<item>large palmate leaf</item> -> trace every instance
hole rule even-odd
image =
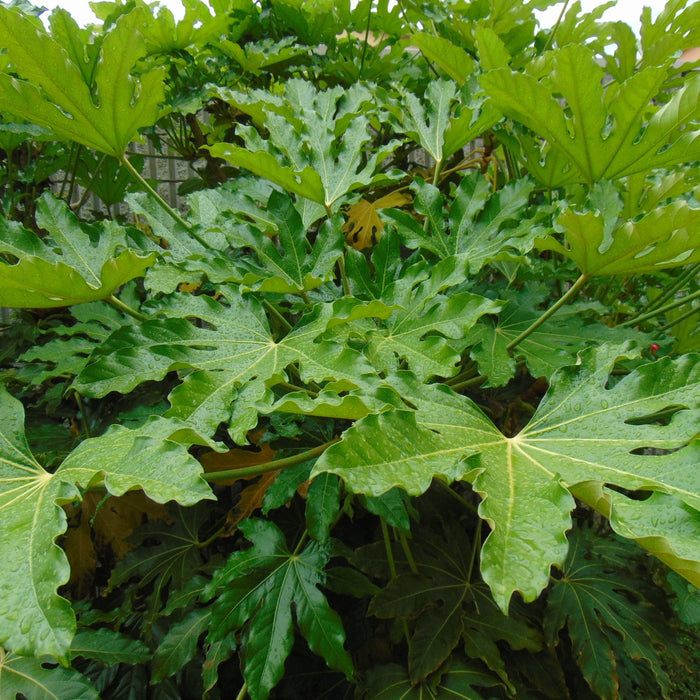
[[[269,218],[275,222],[278,234],[278,243],[263,233],[249,227],[241,229],[231,242],[251,248],[257,256],[259,263],[247,257],[237,260],[235,266],[240,272],[240,282],[244,289],[249,289],[282,293],[297,293],[310,290],[333,278],[335,262],[342,256],[344,246],[340,216],[335,217],[324,224],[317,235],[313,247],[309,244],[301,215],[288,196],[275,191],[270,195],[267,208]]]
[[[22,365],[18,372],[18,378],[33,384],[40,384],[50,378],[68,378],[76,376],[86,364],[91,353],[99,344],[105,341],[114,330],[123,324],[124,318],[120,312],[103,302],[91,302],[72,307],[70,312],[77,322],[70,326],[63,325],[51,329],[50,334],[53,338],[42,345],[34,345],[19,357]]]
[[[504,685],[495,676],[485,671],[477,662],[465,660],[456,654],[451,661],[447,672],[435,679],[431,678],[418,684],[414,682],[404,668],[396,664],[375,666],[368,672],[365,684],[367,696],[373,700],[453,700],[458,697],[467,700],[485,700],[490,694],[483,694],[477,688],[486,689]]]
[[[426,528],[423,521],[421,534],[413,538],[410,545],[416,571],[403,571],[372,599],[369,612],[380,618],[404,617],[415,620],[413,633],[409,641],[409,674],[414,682],[421,680],[437,669],[453,652],[459,643],[463,641],[467,653],[473,658],[482,660],[513,691],[497,642],[506,642],[514,650],[525,648],[532,652],[538,651],[543,645],[541,634],[516,615],[506,616],[497,608],[484,583],[471,581],[473,573],[473,544],[461,526],[455,522],[445,525],[444,532],[437,533]]]
[[[619,221],[600,212],[583,212],[567,209],[557,218],[557,224],[565,233],[568,247],[563,246],[553,239],[542,242],[542,247],[555,250],[572,259],[585,275],[603,275],[653,273],[663,269],[700,262],[700,209],[691,207],[684,199],[654,209],[635,221]]]
[[[44,666],[44,660],[40,658],[20,656],[0,650],[0,687],[3,699],[14,700],[17,696],[38,700],[59,700],[63,698],[71,698],[71,700],[99,700],[99,694],[90,681],[76,670],[62,667],[48,668]]]
[[[697,511],[700,501],[700,488],[695,469],[700,443],[694,442],[700,405],[700,366],[695,357],[668,358],[643,366],[609,387],[610,373],[617,358],[633,354],[626,347],[605,346],[582,353],[581,364],[560,369],[553,375],[550,389],[525,430],[508,439],[466,398],[453,394],[445,387],[420,385],[406,375],[399,375],[392,386],[418,410],[413,414],[389,412],[361,420],[319,459],[312,473],[331,471],[340,475],[350,490],[377,495],[397,485],[415,494],[428,485],[433,474],[453,479],[461,471],[483,498],[479,511],[492,530],[482,550],[481,571],[499,606],[506,611],[512,593],[518,589],[526,600],[533,600],[548,583],[551,565],[562,565],[567,549],[565,531],[571,526],[570,511],[575,504],[570,491],[600,509],[606,505],[591,484],[611,484],[630,490],[646,489],[670,494]],[[406,430],[392,432],[390,459],[377,459],[376,444],[383,444],[386,434],[378,422],[401,421]],[[656,425],[650,416],[674,406],[679,409],[666,425]],[[673,542],[673,523],[668,523],[667,542]],[[662,454],[639,453],[648,448],[669,452]],[[477,453],[465,462],[455,463],[462,456]]]
[[[536,237],[547,235],[546,209],[541,208],[539,218],[531,218],[527,212],[529,197],[535,185],[529,178],[513,181],[494,193],[491,185],[479,171],[465,175],[457,188],[453,199],[448,203],[449,213],[445,215],[445,199],[437,188],[418,179],[413,186],[416,193],[415,210],[429,221],[426,227],[410,215],[400,210],[390,210],[385,213],[396,225],[404,244],[411,248],[423,248],[443,258],[454,255],[466,260],[471,274],[475,274],[487,263],[530,250]]]
[[[630,665],[648,665],[665,697],[669,697],[669,681],[658,652],[662,645],[669,651],[679,651],[672,636],[662,632],[667,629],[660,609],[642,597],[629,548],[621,541],[594,536],[588,529],[577,530],[571,534],[571,550],[560,578],[556,579],[547,598],[544,628],[550,644],[557,644],[560,632],[566,627],[576,661],[593,691],[601,698],[627,697],[633,690],[634,673],[630,673]]]
[[[429,84],[423,102],[413,92],[403,92],[401,103],[385,105],[392,115],[397,131],[405,133],[425,150],[435,160],[438,170],[446,159],[493,126],[499,119],[501,115],[490,103],[477,102],[468,89],[459,90],[453,81],[436,80]]]
[[[16,652],[38,656],[47,654],[66,659],[75,628],[75,620],[70,604],[56,593],[57,587],[68,581],[69,571],[67,559],[54,540],[66,529],[66,517],[59,505],[81,498],[78,486],[86,487],[99,482],[112,494],[121,495],[130,489],[140,487],[154,500],[161,502],[173,499],[185,504],[191,504],[210,496],[210,490],[200,477],[201,467],[188,453],[186,447],[170,439],[182,428],[177,423],[160,419],[135,430],[116,428],[103,436],[83,441],[65,460],[54,474],[46,472],[31,454],[24,435],[22,405],[2,388],[0,392],[0,411],[2,430],[0,445],[0,511],[3,527],[0,537],[0,552],[5,572],[0,583],[0,644]]]
[[[164,69],[156,69],[142,75],[138,83],[131,75],[136,63],[146,54],[146,45],[139,29],[150,14],[144,9],[138,8],[120,16],[113,28],[105,35],[101,45],[101,55],[94,73],[94,83],[90,83],[67,50],[52,37],[37,29],[31,21],[19,13],[0,7],[0,47],[7,51],[12,70],[20,76],[21,80],[0,72],[0,111],[8,112],[52,131],[60,138],[71,140],[110,155],[121,157],[141,127],[153,125],[158,118],[159,104],[164,99],[163,82]],[[82,47],[81,55],[90,55],[86,47]]]
[[[193,370],[169,396],[172,406],[169,415],[182,419],[206,434],[212,434],[220,422],[231,419],[231,403],[245,384],[254,401],[261,399],[267,386],[286,380],[285,370],[291,363],[299,363],[301,380],[320,382],[331,380],[339,382],[335,390],[347,390],[367,383],[366,375],[375,375],[373,368],[359,353],[333,342],[314,342],[328,327],[366,316],[387,316],[392,309],[378,302],[362,304],[350,299],[318,306],[278,343],[274,340],[261,305],[229,289],[224,291],[229,305],[207,296],[179,296],[166,298],[159,306],[162,316],[117,330],[93,355],[75,382],[75,388],[89,396],[102,396],[111,391],[128,392],[141,382],[161,379],[172,370]],[[208,327],[199,327],[187,319],[198,319],[206,323]]]
[[[46,193],[37,203],[37,223],[48,231],[50,238],[45,240],[16,223],[0,219],[0,252],[17,259],[15,263],[0,262],[0,305],[8,307],[58,307],[108,298],[124,283],[143,274],[155,260],[155,253],[129,249],[130,241],[124,228],[113,221],[96,225],[82,224],[64,202]]]
[[[622,83],[604,81],[604,70],[597,64],[591,50],[584,45],[569,44],[546,56],[546,63],[534,63],[521,73],[502,67],[482,76],[481,83],[495,104],[503,113],[525,125],[546,141],[543,148],[532,138],[523,135],[521,142],[528,169],[535,177],[551,188],[578,182],[594,183],[604,177],[612,179],[635,173],[695,160],[700,156],[700,133],[692,128],[698,117],[698,96],[700,92],[700,75],[689,76],[685,85],[675,92],[666,104],[656,109],[651,102],[660,91],[666,75],[666,69],[654,66],[637,72]],[[557,96],[563,96],[565,103],[561,104]]]
[[[212,606],[212,616],[208,640],[216,642],[245,626],[246,654],[244,673],[252,700],[264,700],[283,675],[285,661],[294,643],[294,620],[313,652],[323,657],[329,665],[350,677],[353,671],[352,659],[344,648],[345,635],[341,621],[317,586],[325,582],[324,568],[330,557],[329,545],[313,541],[299,552],[290,553],[282,532],[272,523],[259,520],[248,520],[240,524],[240,529],[253,544],[251,548],[233,554],[226,565],[217,572],[209,588],[210,596],[220,592]]]
[[[396,140],[378,148],[366,159],[365,145],[371,140],[370,119],[364,114],[370,107],[371,93],[357,84],[348,90],[339,87],[319,91],[310,83],[296,78],[285,83],[283,98],[259,90],[246,94],[225,89],[218,89],[219,96],[253,117],[255,123],[270,133],[264,141],[256,129],[239,127],[239,133],[245,141],[246,148],[226,143],[216,144],[210,148],[212,154],[267,179],[294,193],[323,205],[330,211],[334,204],[355,189],[373,184],[387,175],[376,174],[377,167],[400,144]]]

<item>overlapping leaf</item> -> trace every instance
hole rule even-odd
[[[632,354],[626,347],[604,346],[584,352],[581,364],[560,369],[552,379],[552,385],[527,427],[513,438],[504,437],[470,401],[438,386],[427,387],[411,381],[410,376],[399,375],[393,387],[418,410],[414,413],[387,413],[358,421],[339,444],[328,449],[315,465],[314,472],[330,471],[341,476],[350,490],[377,495],[398,485],[413,493],[420,493],[435,475],[450,479],[468,477],[483,498],[479,511],[492,530],[482,550],[481,570],[500,608],[506,610],[513,591],[519,590],[526,600],[533,600],[548,583],[550,566],[563,564],[567,549],[565,532],[571,525],[569,512],[575,504],[569,489],[595,506],[598,499],[581,486],[592,482],[613,484],[631,490],[645,489],[671,494],[695,510],[700,504],[700,489],[694,468],[700,444],[692,441],[697,432],[699,366],[693,357],[669,358],[643,366],[611,387],[606,387],[616,358]],[[673,406],[681,407],[667,425],[656,425],[647,417]],[[668,454],[639,454],[645,448],[665,450]],[[669,522],[669,532],[658,534],[673,543],[673,524]],[[385,456],[376,448],[388,442],[391,453]],[[404,428],[387,433],[387,426],[397,423]],[[458,459],[478,453],[460,464]]]
[[[141,382],[162,379],[168,372],[179,369],[193,370],[169,396],[172,406],[169,415],[179,418],[208,435],[213,433],[220,422],[231,419],[231,404],[242,386],[248,385],[252,404],[263,396],[267,386],[286,380],[285,370],[291,363],[299,363],[301,380],[320,382],[331,380],[342,383],[335,388],[351,389],[367,382],[365,376],[374,374],[372,367],[359,353],[332,342],[314,342],[330,326],[366,316],[386,316],[391,309],[377,302],[363,305],[348,299],[319,306],[278,343],[272,337],[265,314],[258,302],[244,299],[236,292],[228,290],[226,294],[229,305],[207,296],[168,297],[160,306],[162,316],[118,330],[91,356],[91,360],[76,380],[75,388],[91,396],[102,396],[111,391],[128,392]],[[205,322],[208,327],[199,327],[188,320],[193,318]]]
[[[108,298],[124,283],[143,274],[155,260],[155,253],[129,249],[130,242],[125,229],[112,221],[94,227],[80,223],[64,203],[47,194],[37,202],[37,223],[48,231],[50,238],[48,242],[18,224],[0,219],[0,251],[17,259],[15,263],[0,262],[0,305],[8,307],[58,307]]]
[[[557,225],[565,231],[568,247],[563,246],[553,239],[543,242],[541,247],[553,249],[574,260],[582,272],[587,275],[603,275],[653,273],[663,269],[700,262],[700,209],[691,207],[684,199],[654,209],[636,221],[617,221],[601,212],[566,210],[558,217]]]
[[[294,643],[294,620],[313,652],[322,656],[331,667],[339,670],[349,677],[353,671],[352,661],[344,647],[345,635],[340,619],[330,606],[318,586],[325,582],[324,568],[330,557],[329,547],[313,541],[300,552],[289,552],[283,533],[271,522],[249,520],[241,524],[241,529],[253,545],[250,549],[233,553],[226,566],[217,572],[209,589],[211,596],[223,587],[212,607],[212,620],[207,640],[215,642],[246,626],[246,657],[244,673],[252,700],[264,700],[282,677],[285,661]]]
[[[341,257],[344,247],[339,216],[323,224],[312,247],[309,243],[301,216],[289,197],[278,192],[273,192],[268,201],[267,211],[269,218],[275,221],[278,233],[278,242],[252,228],[242,228],[232,241],[237,245],[250,247],[261,261],[257,265],[253,260],[246,258],[236,261],[236,267],[239,272],[239,280],[233,273],[230,278],[241,283],[243,289],[248,289],[281,293],[297,293],[310,290],[333,278],[335,262]]]
[[[245,148],[226,143],[216,144],[209,149],[213,155],[270,180],[288,191],[322,204],[329,210],[348,193],[360,187],[370,185],[387,176],[376,172],[379,165],[399,144],[397,140],[379,148],[365,160],[365,145],[370,141],[369,118],[365,116],[370,100],[370,93],[360,86],[354,86],[348,90],[338,87],[319,92],[307,81],[293,79],[285,83],[283,98],[257,90],[250,95],[219,89],[219,96],[252,116],[256,122],[267,129],[269,137],[263,140],[254,128],[238,128],[246,144]]]
[[[411,248],[423,248],[443,258],[453,255],[468,260],[470,274],[475,274],[487,263],[530,250],[537,235],[545,236],[547,232],[546,209],[540,208],[539,219],[530,218],[527,213],[528,200],[534,186],[531,180],[525,179],[513,181],[494,193],[489,182],[477,171],[464,177],[456,190],[454,198],[449,204],[449,215],[444,217],[445,199],[436,187],[417,179],[413,187],[416,192],[415,209],[427,219],[428,225],[424,226],[407,213],[396,210],[387,211],[386,216],[395,222],[405,245]]]
[[[0,388],[2,431],[0,446],[0,510],[3,526],[0,542],[0,555],[5,563],[5,573],[0,582],[0,644],[16,652],[39,656],[48,654],[65,659],[75,630],[75,619],[69,603],[57,595],[56,589],[68,580],[68,562],[54,541],[66,528],[65,514],[58,505],[79,498],[78,485],[86,487],[100,480],[113,495],[120,495],[132,488],[140,487],[154,500],[161,502],[174,499],[188,505],[209,496],[210,492],[205,482],[199,478],[200,468],[184,446],[169,439],[182,428],[170,420],[147,424],[139,430],[115,429],[104,436],[83,441],[65,460],[54,474],[47,473],[31,454],[24,437],[22,405]]]
[[[634,588],[629,548],[618,541],[592,537],[590,532],[584,529],[572,534],[571,551],[561,577],[553,585],[548,597],[545,619],[545,632],[551,644],[556,644],[561,630],[566,627],[573,646],[574,656],[584,676],[594,692],[601,698],[625,697],[634,686],[628,666],[647,663],[663,693],[668,698],[669,681],[657,651],[662,642],[669,651],[677,646],[670,635],[662,636],[663,618],[658,609],[640,596],[640,591]]]
[[[0,685],[4,697],[13,699],[19,696],[39,700],[52,700],[56,698],[70,698],[74,700],[99,700],[99,694],[90,681],[76,670],[62,667],[46,668],[42,659],[31,657],[26,657],[0,651]]]
[[[403,92],[401,103],[385,105],[393,116],[397,131],[405,133],[425,150],[436,162],[436,168],[440,168],[445,160],[493,126],[500,118],[500,113],[488,102],[479,101],[472,96],[467,88],[459,91],[456,84],[451,81],[438,80],[430,82],[422,102],[413,92]]]
[[[580,182],[594,183],[602,178],[616,179],[627,175],[696,160],[700,154],[700,133],[693,128],[698,118],[698,96],[700,92],[700,76],[692,75],[661,108],[654,108],[651,103],[661,89],[666,73],[664,68],[653,66],[637,72],[622,83],[614,81],[605,83],[603,70],[595,61],[592,51],[584,45],[568,44],[547,57],[548,65],[534,64],[524,72],[516,72],[506,68],[499,68],[481,77],[481,83],[494,103],[503,113],[525,125],[546,141],[544,148],[526,135],[520,140],[529,171],[549,188]],[[559,95],[566,101],[563,105],[556,99]]]
[[[469,340],[474,344],[469,354],[478,364],[480,373],[488,378],[487,386],[503,386],[515,376],[517,364],[516,357],[524,360],[532,376],[550,378],[556,369],[576,361],[577,354],[587,347],[608,342],[621,342],[634,339],[652,341],[627,328],[611,328],[599,322],[586,322],[582,316],[582,309],[575,304],[567,306],[544,323],[518,344],[514,357],[508,352],[508,345],[535,322],[543,312],[536,307],[546,301],[546,295],[534,289],[528,291],[523,289],[515,296],[507,293],[508,302],[496,320],[489,319],[481,320],[469,335]]]
[[[12,70],[20,74],[21,80],[0,72],[0,110],[13,114],[52,131],[61,139],[68,139],[120,158],[141,127],[150,126],[157,121],[160,103],[164,100],[162,68],[142,74],[138,83],[131,75],[136,63],[146,54],[146,44],[139,30],[148,16],[147,10],[137,8],[121,16],[102,41],[101,56],[94,74],[95,96],[92,92],[93,87],[71,55],[54,38],[39,30],[24,15],[0,6],[1,47],[7,50]]]

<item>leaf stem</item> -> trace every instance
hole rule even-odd
[[[352,296],[349,280],[347,276],[345,265],[345,260],[344,255],[338,259],[338,266],[342,283],[343,291],[345,296]]]
[[[169,205],[147,181],[130,162],[125,156],[121,156],[121,161],[137,182],[150,194],[163,210],[173,218],[178,223],[186,229],[191,236],[206,248],[210,248],[207,242],[196,233],[191,225],[186,222],[174,208]]]
[[[700,305],[692,308],[688,311],[675,319],[668,322],[660,327],[660,331],[664,331],[684,321],[700,311]]]
[[[244,700],[248,693],[248,686],[247,682],[244,682],[244,683],[236,697],[236,700]]]
[[[392,549],[392,546],[387,525],[384,519],[380,517],[381,528],[387,557],[387,561],[392,581],[397,578],[397,571]],[[408,644],[410,638],[410,632],[406,618],[401,618],[404,635]]]
[[[488,380],[487,376],[480,375],[463,381],[455,384],[451,384],[450,387],[453,391],[458,392],[464,389],[480,386]]]
[[[697,298],[700,298],[700,290],[699,290],[691,294],[685,296],[672,302],[634,318],[624,322],[619,326],[624,327],[632,325],[637,325],[673,309],[684,304],[692,301]]]
[[[202,474],[202,478],[208,482],[213,482],[235,478],[243,478],[255,476],[292,467],[319,456],[329,447],[339,441],[339,436],[332,440],[304,452],[285,458],[243,468],[212,472]]]
[[[410,549],[409,544],[405,535],[403,532],[399,531],[398,537],[402,548],[405,555],[410,568],[413,574],[418,575],[419,573],[415,560]]]
[[[359,71],[358,76],[358,80],[362,80],[362,77],[367,49],[369,41],[370,29],[371,23],[371,19],[373,4],[373,0],[368,3],[367,19],[366,23],[365,36],[361,55]]]
[[[467,582],[471,581],[477,557],[477,553],[481,547],[481,542],[482,520],[480,517],[477,522],[476,531],[473,538],[472,547],[467,578]]]
[[[149,317],[133,309],[129,306],[113,295],[109,295],[105,300],[109,305],[139,321],[147,321]]]
[[[572,299],[578,292],[587,280],[588,276],[583,272],[580,276],[563,296],[543,313],[535,322],[509,344],[506,349],[509,353],[549,318],[562,306]]]
[[[456,493],[452,487],[439,479],[435,479],[434,482],[436,482],[446,493],[459,502],[459,503],[478,516],[478,510],[476,506],[475,506],[457,493]]]
[[[686,282],[695,276],[700,272],[700,263],[699,263],[692,266],[684,273],[679,276],[677,280],[666,289],[655,299],[647,305],[647,312],[648,312],[662,305],[670,298],[681,288],[684,286]]]
[[[569,4],[569,0],[565,0],[564,4],[557,20],[549,35],[548,39],[543,49],[542,53],[547,51],[552,42],[558,28],[563,18]]]
[[[263,304],[268,312],[285,328],[288,332],[292,330],[293,326],[287,321],[281,313],[272,303],[267,300],[263,300]]]

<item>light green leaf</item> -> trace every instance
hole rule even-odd
[[[19,80],[0,72],[0,111],[6,111],[53,131],[60,139],[68,139],[116,157],[121,157],[129,144],[136,136],[139,128],[153,125],[158,118],[159,104],[164,100],[163,83],[164,69],[160,68],[141,75],[138,82],[130,75],[135,65],[146,54],[146,45],[139,29],[148,16],[146,9],[138,8],[120,16],[115,25],[104,37],[94,78],[96,91],[95,98],[91,92],[92,86],[85,81],[81,68],[55,39],[35,27],[33,23],[19,13],[0,6],[0,47],[6,49],[12,68],[23,79]]]
[[[465,292],[449,296],[442,295],[428,296],[421,286],[413,298],[404,302],[405,309],[398,310],[389,318],[384,327],[370,332],[367,353],[369,360],[378,371],[397,369],[401,361],[407,362],[410,369],[420,378],[425,380],[434,375],[449,377],[455,373],[460,354],[447,342],[446,338],[457,339],[464,338],[480,317],[486,314],[498,312],[501,308],[499,304],[480,296]]]
[[[299,362],[302,381],[337,381],[336,390],[356,388],[367,383],[366,375],[374,375],[374,370],[359,353],[332,342],[316,342],[317,338],[335,323],[344,323],[355,318],[388,311],[387,307],[379,303],[363,304],[349,298],[318,306],[308,315],[281,341],[274,341],[261,306],[255,300],[247,300],[231,290],[223,290],[230,305],[206,296],[180,296],[164,299],[160,307],[165,318],[157,318],[118,330],[93,355],[73,385],[88,396],[101,396],[111,391],[127,392],[143,381],[161,379],[170,371],[178,369],[201,370],[188,376],[183,384],[171,393],[172,409],[169,415],[181,418],[205,434],[212,434],[220,422],[230,417],[230,403],[236,391],[243,391],[248,382],[255,382],[250,406],[263,397],[265,387],[285,380],[285,368],[292,363]],[[188,319],[205,320],[207,327],[198,327]]]
[[[417,46],[428,60],[444,71],[449,77],[460,85],[464,84],[472,73],[476,71],[476,64],[474,60],[468,53],[445,38],[426,33],[417,33],[410,36],[411,45]]]
[[[45,308],[64,306],[107,298],[128,281],[144,274],[146,269],[155,262],[155,253],[129,250],[126,230],[115,222],[104,222],[98,225],[81,224],[65,203],[46,193],[37,203],[37,223],[48,231],[51,237],[47,242],[14,222],[0,220],[0,251],[17,258],[15,265],[0,261],[0,305],[8,307]]]
[[[398,411],[365,417],[344,432],[341,442],[330,447],[318,460],[312,472],[312,477],[325,472],[337,473],[351,492],[379,496],[397,485],[413,495],[419,495],[427,489],[435,476],[441,477],[449,483],[464,476],[469,469],[462,462],[464,456],[475,453],[465,445],[447,443],[441,435],[426,428],[416,422],[414,414],[408,411]]]
[[[257,119],[258,126],[266,128],[270,135],[264,140],[254,128],[239,128],[247,148],[221,143],[210,147],[212,155],[223,158],[233,165],[244,167],[290,191],[322,204],[329,212],[334,204],[356,189],[374,184],[378,179],[386,179],[387,175],[375,174],[382,161],[399,146],[398,140],[379,147],[367,158],[366,145],[371,139],[370,120],[364,113],[371,108],[371,93],[359,85],[346,89],[337,86],[320,92],[308,82],[294,78],[285,83],[283,98],[259,91],[249,94],[222,89],[218,89],[218,96]]]
[[[62,667],[44,668],[45,659],[18,656],[11,653],[6,654],[0,651],[0,686],[3,698],[14,700],[18,695],[33,700],[63,700],[69,698],[73,700],[99,700],[99,695],[90,681],[76,670]]]
[[[569,208],[558,217],[557,224],[565,231],[568,247],[564,247],[552,239],[542,242],[541,247],[556,250],[574,260],[584,274],[593,276],[602,275],[653,273],[662,269],[700,262],[700,209],[690,207],[684,199],[654,209],[638,220],[618,223],[610,235],[606,235],[606,220],[604,215],[591,212],[578,212]]]
[[[400,236],[408,247],[426,249],[441,257],[456,256],[467,261],[470,273],[475,275],[485,264],[531,250],[537,236],[547,235],[549,224],[546,208],[542,208],[534,218],[527,215],[528,200],[534,187],[532,180],[522,179],[512,181],[494,193],[490,184],[480,172],[474,172],[465,176],[460,183],[451,202],[446,202],[436,187],[419,179],[412,186],[416,193],[415,210],[429,221],[427,230],[413,217],[401,210],[387,210],[384,215],[395,222]],[[450,207],[447,216],[443,210],[446,204]]]
[[[339,215],[326,222],[318,232],[313,247],[309,243],[300,213],[287,195],[274,191],[270,196],[267,209],[269,217],[276,222],[278,241],[273,241],[266,235],[249,227],[241,229],[233,242],[238,245],[251,248],[259,260],[259,265],[248,256],[235,262],[240,273],[237,280],[234,274],[229,277],[241,283],[243,291],[251,290],[281,293],[298,293],[311,290],[334,278],[334,265],[343,254],[344,242],[342,231],[342,221]]]
[[[291,650],[294,639],[293,606],[298,627],[313,652],[322,656],[330,666],[350,677],[353,671],[352,661],[344,646],[345,636],[340,619],[330,606],[318,587],[325,582],[324,568],[330,557],[329,546],[313,541],[299,553],[292,554],[288,549],[283,535],[273,523],[248,519],[240,524],[241,532],[254,543],[251,549],[234,553],[226,566],[216,574],[211,588],[224,586],[223,591],[216,599],[212,608],[212,621],[208,641],[216,642],[247,624],[244,674],[252,700],[265,700],[283,674],[285,661]]]
[[[622,83],[604,81],[603,69],[597,64],[591,50],[584,45],[568,44],[550,55],[551,68],[544,76],[538,75],[539,65],[535,64],[530,72],[514,72],[506,68],[499,68],[481,77],[480,82],[497,107],[506,115],[522,123],[544,139],[547,145],[543,149],[526,137],[522,142],[529,171],[549,188],[580,182],[593,183],[603,178],[614,179],[627,175],[695,160],[700,156],[700,132],[692,130],[692,123],[697,120],[700,77],[696,74],[688,77],[685,85],[676,91],[665,105],[657,108],[651,103],[661,89],[666,73],[665,68],[651,67],[641,70]],[[563,96],[566,104],[560,104],[557,95]]]
[[[0,512],[4,526],[0,538],[0,556],[5,563],[5,574],[0,581],[0,643],[16,652],[38,656],[49,654],[62,659],[67,657],[75,629],[75,619],[69,602],[57,595],[56,588],[68,581],[69,569],[65,555],[54,542],[66,529],[66,519],[60,504],[79,499],[78,485],[85,487],[100,482],[114,495],[120,495],[132,488],[142,487],[153,500],[161,502],[173,499],[190,504],[210,496],[209,488],[200,477],[201,467],[187,452],[187,448],[168,439],[181,428],[172,422],[162,420],[150,423],[135,431],[118,428],[102,437],[86,440],[71,452],[54,474],[47,473],[29,451],[24,435],[22,405],[0,388],[0,411],[2,430],[0,445]]]
[[[627,328],[611,328],[600,322],[585,322],[580,305],[572,304],[562,309],[519,343],[513,357],[508,350],[508,345],[535,322],[543,312],[537,308],[546,301],[547,295],[534,290],[521,289],[516,296],[508,295],[509,301],[496,320],[489,319],[481,320],[469,335],[469,341],[474,344],[469,353],[478,364],[480,373],[488,378],[487,386],[504,386],[516,375],[517,360],[523,358],[532,376],[550,378],[556,369],[575,362],[577,354],[588,347],[600,344],[633,340],[649,344],[653,341],[648,337]]]
[[[605,496],[611,507],[610,521],[613,528],[618,534],[629,539],[633,539],[696,587],[700,589],[700,511],[685,504],[679,498],[662,493],[656,492],[644,501],[631,500],[619,493],[606,489]]]
[[[565,532],[571,525],[569,512],[575,505],[570,490],[585,500],[591,483],[612,484],[625,489],[659,491],[676,497],[695,510],[700,506],[700,492],[694,470],[700,445],[692,441],[697,432],[697,418],[700,407],[700,365],[695,357],[666,358],[643,366],[608,388],[610,373],[617,358],[635,355],[627,347],[604,346],[581,353],[581,364],[560,369],[553,375],[550,388],[527,427],[514,437],[504,437],[470,401],[442,387],[422,385],[403,372],[393,380],[394,389],[418,409],[415,414],[387,413],[362,419],[319,459],[312,474],[329,470],[342,476],[349,490],[377,495],[396,485],[419,494],[434,474],[450,478],[468,478],[483,498],[478,510],[492,530],[482,549],[481,570],[501,610],[506,610],[513,591],[520,590],[525,600],[534,600],[548,583],[552,564],[562,566],[567,550]],[[378,458],[374,446],[383,444],[379,421],[388,426],[403,425],[405,430],[393,430],[385,459]],[[667,425],[654,425],[653,415],[674,406],[680,408]],[[451,456],[451,469],[433,463],[435,454]],[[638,454],[647,447],[670,452],[666,454]],[[660,537],[675,538],[672,523],[667,532],[658,532]],[[462,465],[454,458],[472,454]]]

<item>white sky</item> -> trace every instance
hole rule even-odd
[[[640,14],[643,6],[648,6],[652,8],[652,15],[655,17],[665,5],[665,0],[618,0],[616,7],[609,9],[603,18],[607,20],[622,20],[631,25],[636,32],[638,31]],[[49,9],[60,7],[69,11],[79,24],[84,25],[97,20],[89,6],[89,0],[33,0],[34,4],[43,6]],[[553,25],[558,16],[562,3],[540,14],[543,25]],[[170,7],[176,18],[181,17],[184,11],[180,0],[160,0],[161,5]],[[581,0],[584,12],[604,3],[604,0]],[[573,4],[573,0],[569,4]]]

